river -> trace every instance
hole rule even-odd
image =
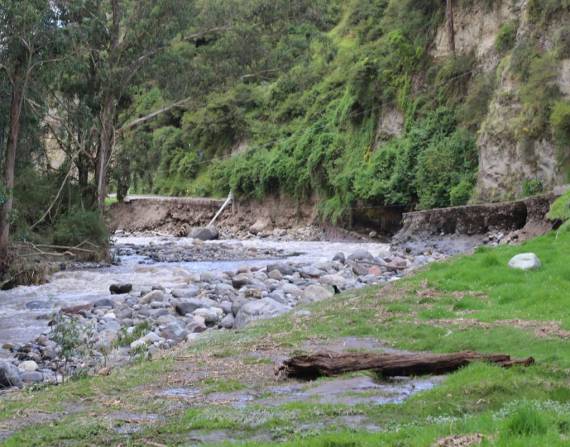
[[[49,316],[62,307],[88,303],[110,296],[109,286],[114,283],[132,283],[140,287],[160,285],[166,288],[176,288],[188,284],[188,274],[198,272],[234,272],[244,266],[265,266],[270,259],[218,261],[155,263],[139,255],[126,254],[119,257],[119,264],[108,267],[59,272],[51,276],[49,283],[38,286],[23,286],[7,291],[0,291],[0,357],[10,357],[9,352],[1,346],[7,343],[23,343],[31,341],[48,328]],[[375,243],[290,241],[282,242],[263,239],[243,241],[214,241],[205,243],[215,247],[221,244],[242,244],[244,248],[284,250],[295,255],[285,257],[282,261],[297,262],[309,264],[331,260],[334,255],[339,252],[349,254],[359,249],[365,249],[376,256],[388,254],[389,244]],[[127,247],[146,247],[150,245],[175,244],[177,250],[191,250],[193,239],[158,236],[135,237],[131,236],[122,236],[113,238],[113,243],[116,248]]]

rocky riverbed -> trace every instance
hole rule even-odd
[[[0,313],[5,361],[0,362],[0,387],[43,382],[58,383],[66,376],[81,373],[102,372],[136,358],[153,356],[182,342],[191,341],[206,331],[240,329],[255,320],[274,317],[292,311],[299,305],[326,300],[344,291],[396,280],[415,268],[446,257],[430,249],[420,254],[375,243],[364,244],[341,242],[281,242],[270,240],[204,242],[195,239],[120,235],[115,242],[117,265],[109,268],[58,273],[44,286],[18,288],[6,294]]]

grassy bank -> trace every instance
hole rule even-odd
[[[568,309],[570,282],[570,232],[548,235],[518,247],[479,250],[476,254],[436,265],[396,284],[340,295],[334,299],[308,308],[312,314],[294,313],[235,332],[219,332],[157,360],[114,371],[110,376],[78,379],[59,387],[25,391],[2,397],[0,404],[0,433],[10,434],[4,445],[185,445],[242,442],[248,445],[331,446],[430,446],[445,437],[479,434],[485,437],[484,445],[513,446],[569,445],[570,439],[570,316]],[[273,363],[294,352],[324,349],[348,337],[390,348],[418,351],[448,352],[464,350],[507,353],[517,357],[534,356],[536,366],[506,370],[483,364],[476,364],[448,376],[438,387],[416,394],[401,404],[335,403],[313,397],[284,401],[274,387],[285,385],[274,378]],[[537,272],[510,271],[506,265],[512,255],[529,250],[538,254],[544,266]],[[326,384],[333,379],[321,379],[316,385]],[[366,398],[366,390],[356,397]],[[304,386],[286,382],[287,386]]]

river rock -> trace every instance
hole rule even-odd
[[[116,294],[114,295],[122,294],[126,294],[131,292],[133,287],[132,284],[124,283],[126,284],[112,284],[109,288],[111,294]]]
[[[0,361],[0,389],[4,388],[15,387],[22,387],[22,382],[21,375],[17,367],[5,361]]]
[[[282,263],[274,263],[272,264],[267,265],[266,272],[270,272],[274,270],[278,270],[281,274],[286,276],[294,274],[294,270],[292,266],[288,264]]]
[[[37,370],[38,369],[38,365],[35,361],[31,360],[21,362],[18,366],[18,367],[21,371],[32,372]]]
[[[136,349],[142,346],[148,345],[160,342],[165,340],[162,338],[157,334],[153,332],[149,332],[149,333],[142,337],[137,340],[133,341],[130,345],[131,350],[132,349]]]
[[[44,377],[42,373],[37,371],[26,371],[21,374],[21,379],[23,383],[29,384],[42,383],[44,379]]]
[[[42,301],[30,301],[25,304],[25,307],[30,310],[39,310],[48,309],[51,307],[50,303]]]
[[[270,298],[264,298],[260,300],[249,302],[243,306],[241,308],[237,314],[235,321],[235,327],[239,329],[244,327],[249,323],[256,320],[271,318],[282,314],[288,311],[290,309],[282,304]]]
[[[332,274],[328,275],[323,275],[320,279],[321,284],[327,285],[332,287],[336,286],[339,290],[343,290],[347,289],[352,282],[351,282],[342,276],[338,274]]]
[[[196,298],[175,304],[175,309],[178,314],[182,316],[192,313],[196,310],[200,308],[209,308],[215,306],[220,306],[217,302],[208,298]]]
[[[232,314],[236,317],[238,313],[242,306],[243,306],[249,302],[249,300],[248,300],[243,297],[238,297],[232,301]]]
[[[226,280],[226,276],[224,273],[220,272],[202,272],[200,275],[200,280],[201,282],[210,283],[214,283],[223,282]]]
[[[273,270],[269,272],[268,277],[274,280],[281,281],[283,278],[283,274],[278,270]]]
[[[230,301],[222,301],[219,305],[219,306],[223,311],[226,314],[231,314],[232,312],[232,302]]]
[[[191,287],[174,289],[171,292],[172,296],[176,298],[192,298],[198,296],[200,292],[200,288],[196,286],[189,286]]]
[[[211,307],[207,308],[201,308],[197,309],[192,313],[196,316],[204,317],[205,322],[213,324],[219,322],[223,316],[223,312],[221,308],[215,307]]]
[[[153,302],[160,302],[164,301],[165,297],[163,292],[159,290],[154,290],[144,295],[139,301],[143,304],[149,304]]]
[[[111,299],[105,298],[93,302],[95,303],[93,304],[94,308],[99,308],[104,307],[113,308],[115,304],[114,303]]]
[[[221,326],[226,329],[230,329],[234,327],[234,323],[235,321],[234,316],[230,313],[224,316],[224,317],[221,321]]]
[[[540,260],[535,253],[524,253],[515,256],[509,261],[508,266],[513,269],[517,269],[526,271],[539,269],[542,265]]]
[[[188,336],[188,332],[178,324],[178,322],[173,321],[168,324],[160,330],[160,336],[166,339],[175,340],[173,341],[179,342],[183,340]]]
[[[283,283],[282,289],[284,293],[289,294],[295,297],[297,297],[301,296],[303,292],[300,287],[294,284],[289,283],[285,283],[284,285]]]
[[[328,299],[334,296],[334,290],[317,285],[309,285],[303,292],[301,300],[302,303],[311,303],[320,301]]]
[[[310,265],[302,267],[299,271],[299,272],[303,278],[317,278],[321,276],[324,272],[321,270],[313,266]]]
[[[355,275],[360,276],[364,276],[368,274],[368,269],[369,268],[364,265],[356,263],[352,263],[351,266],[352,271]]]
[[[345,253],[340,252],[336,254],[335,255],[332,260],[338,262],[342,263],[343,265],[346,261],[346,258],[344,254]]]
[[[366,250],[362,249],[358,249],[350,255],[349,255],[347,259],[348,261],[359,262],[365,262],[372,263],[376,261],[374,257],[371,253]]]
[[[244,273],[236,275],[232,279],[232,284],[234,288],[239,290],[240,289],[246,285],[251,284],[252,282],[252,278],[249,274],[245,273]]]
[[[205,241],[218,239],[219,235],[218,231],[215,227],[211,226],[209,227],[196,228],[191,231],[190,236],[191,238],[200,240]]]
[[[202,316],[195,315],[187,326],[187,327],[191,333],[200,333],[206,331],[207,328],[205,320]]]

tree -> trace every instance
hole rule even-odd
[[[449,49],[454,56],[456,52],[455,38],[454,17],[453,0],[446,0],[446,20],[448,39],[448,43]]]
[[[0,265],[7,258],[10,230],[10,223],[13,206],[13,192],[15,181],[16,160],[18,152],[22,117],[29,86],[38,69],[52,58],[55,43],[54,34],[57,30],[57,10],[53,8],[48,0],[31,0],[24,2],[17,0],[0,0],[0,68],[7,79],[11,90],[10,97],[9,119],[7,143],[4,155],[2,180],[5,198],[1,200],[0,217]]]
[[[149,65],[150,61],[168,46],[171,39],[183,29],[185,13],[191,9],[191,3],[184,0],[90,0],[82,3],[74,11],[73,6],[68,7],[70,20],[75,20],[81,31],[82,39],[77,42],[77,53],[89,59],[89,72],[93,79],[91,84],[96,97],[95,111],[98,118],[98,127],[99,137],[95,172],[98,208],[102,209],[106,195],[108,169],[115,143],[119,107],[128,94],[129,90]]]

